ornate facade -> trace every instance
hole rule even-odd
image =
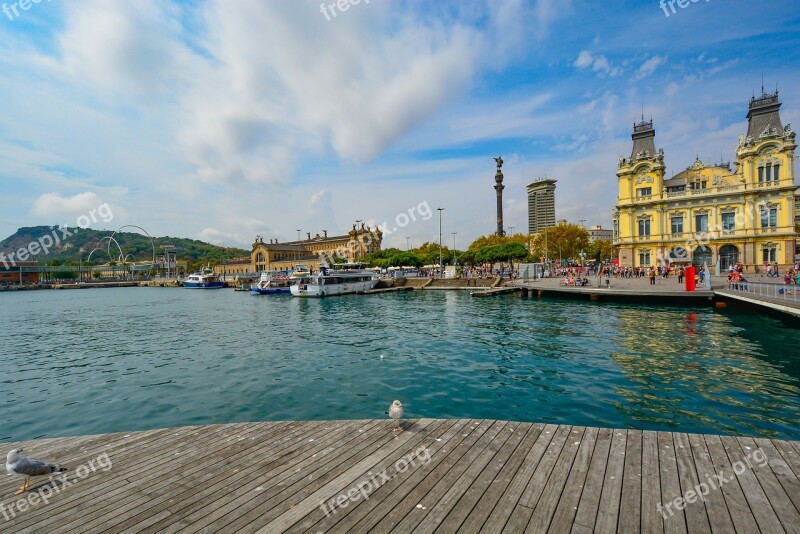
[[[662,261],[674,264],[715,265],[723,272],[730,264],[742,263],[747,271],[760,270],[765,262],[792,265],[795,259],[795,200],[796,190],[794,168],[795,134],[789,125],[783,126],[779,114],[780,103],[777,92],[751,98],[748,114],[748,132],[740,136],[734,165],[703,163],[699,159],[683,171],[667,180],[663,149],[655,149],[653,119],[634,124],[631,158],[620,157],[618,171],[618,200],[613,212],[613,241],[619,252],[620,266],[653,266]]]
[[[379,228],[372,228],[362,223],[360,227],[354,225],[348,234],[330,237],[323,230],[323,235],[317,234],[313,237],[307,232],[307,240],[280,243],[276,240],[271,240],[267,244],[259,235],[252,246],[249,266],[252,272],[258,272],[266,270],[275,270],[294,269],[299,263],[316,270],[321,262],[332,263],[332,258],[342,258],[348,261],[357,261],[372,253],[380,250],[383,234]]]

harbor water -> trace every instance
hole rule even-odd
[[[0,440],[4,441],[203,424],[277,420],[380,418],[394,398],[404,402],[407,417],[476,418],[800,439],[800,331],[757,313],[721,312],[712,309],[542,300],[514,295],[477,299],[462,291],[423,291],[318,299],[171,288],[122,288],[57,291],[23,291],[0,294],[0,403],[1,409]]]

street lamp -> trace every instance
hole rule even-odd
[[[439,247],[440,251],[439,258],[439,268],[442,269],[442,211],[444,211],[444,208],[437,208],[437,211],[439,211]]]

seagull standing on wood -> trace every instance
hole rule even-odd
[[[402,404],[399,400],[394,400],[389,409],[387,413],[389,414],[390,418],[395,419],[396,423],[393,429],[393,433],[400,429],[400,422],[403,416],[404,412],[404,408]]]
[[[18,495],[28,490],[29,486],[30,478],[34,476],[43,476],[66,471],[68,469],[36,459],[28,458],[20,455],[23,449],[19,448],[11,451],[7,454],[6,470],[9,475],[25,476],[26,479],[22,487],[13,494]]]

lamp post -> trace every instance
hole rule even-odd
[[[442,211],[444,211],[444,208],[437,208],[437,211],[439,211],[439,247],[440,251],[439,258],[439,268],[442,269]]]
[[[456,263],[456,238],[457,232],[454,232],[452,233],[453,237],[453,265],[457,264]]]

